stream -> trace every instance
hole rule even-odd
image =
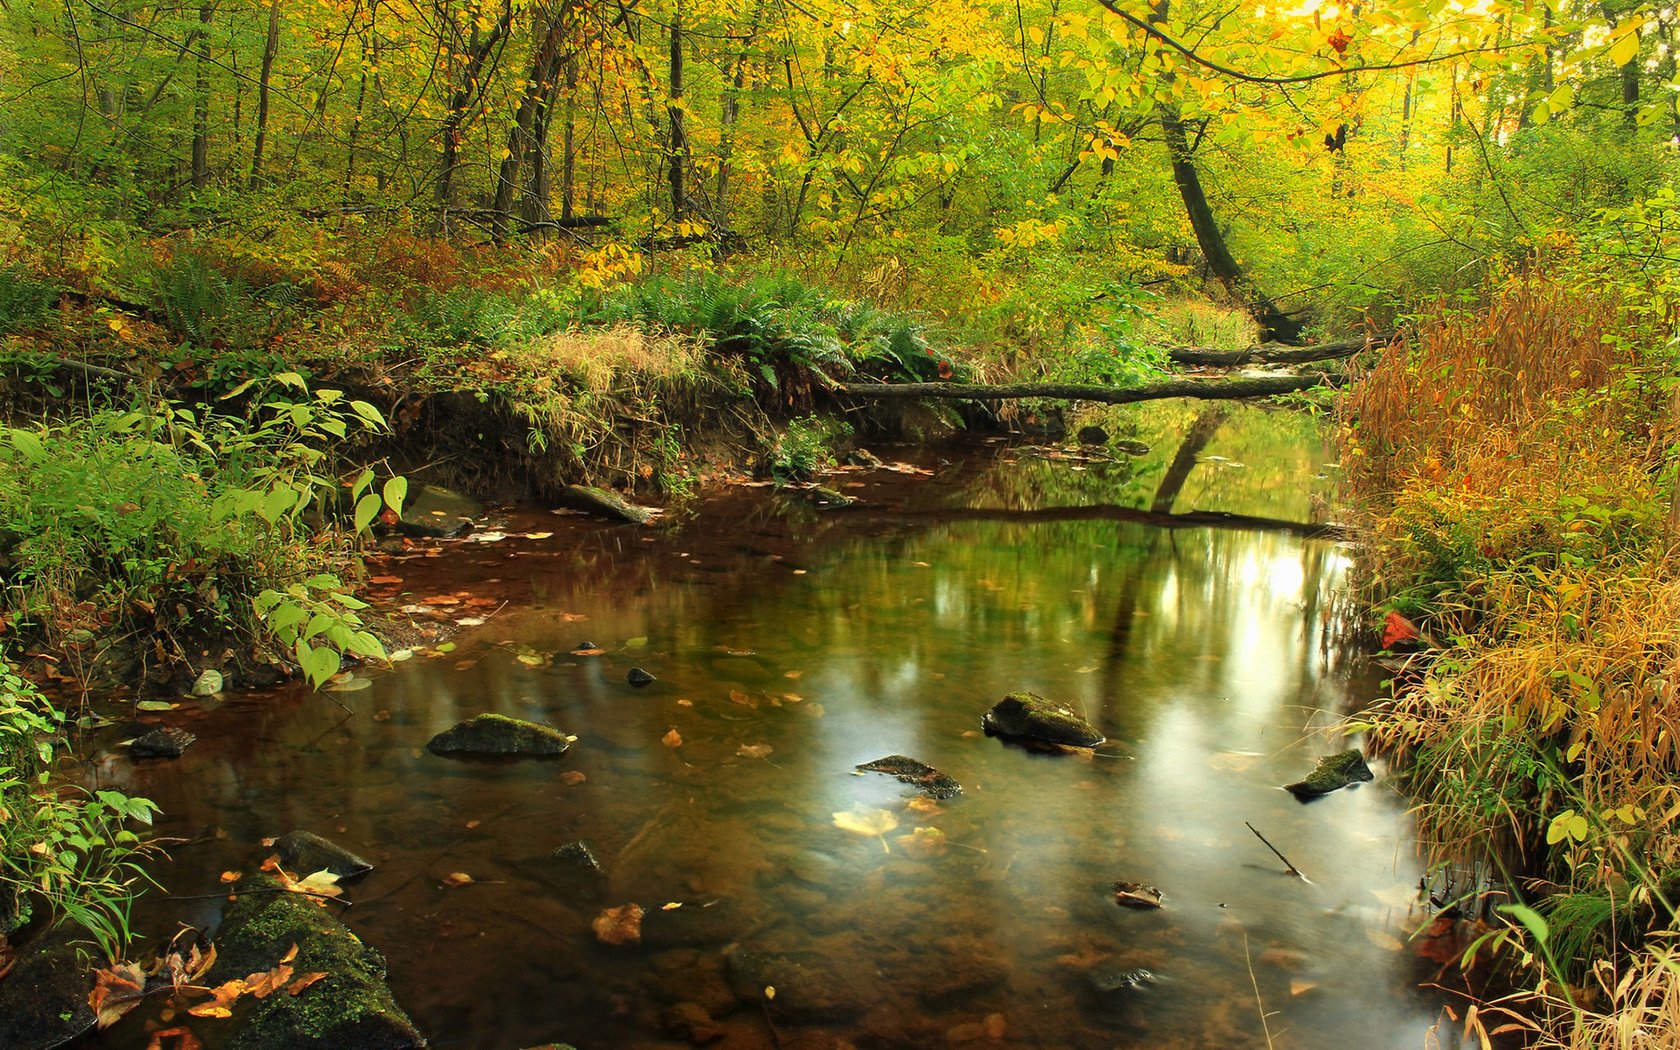
[[[894,469],[848,470],[824,482],[861,500],[853,510],[824,512],[766,488],[737,487],[703,500],[691,518],[642,529],[528,507],[499,510],[467,541],[421,543],[372,567],[382,593],[421,621],[461,621],[447,641],[318,696],[298,687],[183,703],[157,719],[200,736],[180,760],[131,762],[113,736],[97,762],[100,778],[160,803],[159,834],[183,840],[152,871],[177,901],[153,891],[135,921],[151,939],[219,918],[219,874],[256,867],[264,838],[310,829],[364,854],[377,868],[349,886],[342,920],[388,957],[394,994],[438,1047],[662,1047],[715,1036],[723,1047],[1421,1048],[1449,1002],[1460,942],[1431,934],[1407,805],[1375,761],[1377,780],[1305,805],[1280,788],[1349,743],[1330,731],[1340,715],[1380,695],[1380,676],[1354,644],[1349,547],[1282,528],[1162,527],[1112,511],[1161,504],[1298,522],[1324,517],[1336,487],[1320,422],[1305,413],[1155,405],[1115,411],[1106,421],[1136,427],[1150,453],[1109,458],[995,441],[877,451]],[[1005,693],[1025,689],[1071,704],[1109,737],[1092,755],[1034,753],[982,734],[980,716]],[[497,764],[437,757],[424,750],[430,736],[483,711],[551,722],[578,738],[562,759]],[[930,805],[907,784],[853,766],[898,753],[954,776],[963,794]],[[602,909],[632,902],[647,910],[640,944],[600,944],[590,926]],[[1109,886],[1118,879],[1160,887],[1165,906],[1149,911],[1119,907]],[[147,1039],[137,1015],[99,1039],[99,1047],[141,1050]],[[581,839],[606,872],[594,878],[550,854]],[[1244,824],[1251,823],[1307,877],[1295,879]],[[1178,457],[1178,436],[1195,431],[1206,447]],[[193,1020],[195,1033],[214,1048],[217,1022]],[[643,689],[626,683],[633,665],[658,678]]]

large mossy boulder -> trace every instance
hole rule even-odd
[[[279,891],[279,884],[264,877],[241,887],[241,894],[228,910],[216,938],[218,961],[208,976],[209,986],[273,970],[296,944],[296,955],[288,964],[296,976],[325,972],[326,976],[292,994],[284,989],[260,999],[242,997],[234,1015],[236,1030],[226,1045],[231,1050],[407,1050],[427,1046],[426,1040],[391,995],[386,983],[386,959],[306,895]]]
[[[654,510],[630,504],[613,492],[593,486],[572,485],[566,487],[561,494],[559,502],[564,507],[611,520],[640,525],[648,523],[654,517]]]
[[[554,726],[496,714],[486,713],[461,722],[432,738],[426,747],[435,754],[451,754],[522,757],[533,756],[557,756],[566,753],[572,738]]]
[[[0,1048],[7,1050],[43,1050],[63,1044],[95,1026],[95,1016],[87,1000],[95,982],[92,972],[99,951],[86,943],[78,944],[72,931],[61,929],[48,932],[40,940],[24,946],[12,971],[0,983]]]
[[[1303,780],[1287,785],[1286,789],[1303,801],[1319,797],[1355,783],[1372,781],[1375,777],[1367,765],[1363,755],[1358,749],[1350,748],[1339,753],[1323,758],[1309,775]]]
[[[983,728],[988,734],[1022,742],[1073,747],[1095,747],[1105,742],[1105,737],[1068,706],[1051,701],[1031,692],[1015,692],[1007,695],[990,709],[982,719]]]

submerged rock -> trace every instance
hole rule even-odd
[[[852,507],[857,503],[857,499],[825,486],[814,484],[797,490],[800,497],[806,502],[819,509],[831,510],[846,509]]]
[[[196,741],[196,735],[177,727],[161,727],[152,730],[134,739],[130,747],[131,755],[137,758],[179,758],[187,748]]]
[[[988,734],[1012,739],[1075,747],[1097,747],[1107,739],[1085,720],[1065,705],[1053,702],[1030,692],[1015,692],[1007,695],[990,709],[983,718],[982,725]]]
[[[486,712],[436,735],[426,747],[435,754],[468,754],[514,756],[556,756],[566,753],[572,738],[556,727]]]
[[[227,912],[217,937],[218,959],[205,981],[210,985],[269,971],[296,945],[296,956],[288,964],[296,976],[323,972],[326,976],[289,995],[285,990],[258,1000],[247,996],[235,1010],[235,1031],[226,1045],[232,1050],[402,1050],[425,1047],[428,1043],[397,1003],[385,983],[385,958],[304,895],[281,892],[273,880],[261,879],[244,890]]]
[[[465,495],[434,485],[422,485],[416,490],[411,490],[405,500],[397,531],[403,535],[424,538],[447,538],[457,536],[470,527],[475,519],[484,513],[483,505]]]
[[[1355,783],[1372,781],[1375,777],[1365,762],[1363,754],[1357,749],[1351,748],[1321,759],[1313,771],[1303,780],[1287,785],[1286,789],[1303,801],[1318,797]]]
[[[1093,446],[1106,444],[1110,438],[1106,430],[1099,426],[1093,425],[1083,426],[1078,432],[1076,437],[1080,444]]]
[[[1158,909],[1162,907],[1163,895],[1159,889],[1145,884],[1127,881],[1116,881],[1112,885],[1116,903],[1122,906],[1140,909]]]
[[[627,503],[623,498],[608,490],[592,486],[571,485],[566,487],[561,494],[559,502],[562,506],[611,520],[640,525],[648,523],[654,516],[654,510]]]
[[[1088,973],[1087,978],[1092,987],[1100,993],[1110,993],[1122,991],[1134,991],[1159,983],[1159,977],[1147,969],[1126,967],[1119,964],[1110,963],[1095,967]]]
[[[888,998],[885,983],[868,975],[868,969],[815,951],[778,953],[741,949],[727,955],[727,976],[731,987],[742,1004],[755,1007],[762,1003],[777,1019],[797,1024],[838,1022],[857,1017]],[[775,999],[766,1000],[765,988],[774,987]]]
[[[591,847],[581,839],[567,843],[555,849],[550,856],[564,862],[577,871],[595,875],[604,875],[604,870]]]
[[[639,666],[635,666],[630,668],[627,674],[627,680],[630,685],[637,688],[644,687],[656,681],[656,677]]]
[[[883,461],[868,449],[860,447],[849,452],[844,456],[843,461],[846,465],[860,467],[867,469],[878,469],[884,466]]]
[[[962,792],[961,785],[950,776],[932,767],[903,755],[891,755],[855,766],[856,770],[881,772],[892,776],[902,782],[920,787],[927,795],[940,800],[952,798]]]
[[[374,865],[354,852],[312,832],[301,830],[294,830],[276,840],[274,846],[282,866],[296,874],[305,875],[326,869],[341,879],[352,878],[372,870]]]

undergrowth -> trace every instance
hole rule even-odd
[[[1680,587],[1670,509],[1674,501],[1673,316],[1627,286],[1561,263],[1556,273],[1513,280],[1494,291],[1484,310],[1437,309],[1419,320],[1412,337],[1357,380],[1338,410],[1344,466],[1368,521],[1370,582],[1383,607],[1416,622],[1426,649],[1418,670],[1396,681],[1394,700],[1361,723],[1405,771],[1431,861],[1482,857],[1504,867],[1521,902],[1502,909],[1510,925],[1477,942],[1507,947],[1525,987],[1495,1006],[1540,1046],[1680,1046],[1673,975],[1674,879],[1680,858]]]

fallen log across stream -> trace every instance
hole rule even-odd
[[[915,398],[940,398],[985,401],[1038,398],[1120,404],[1167,398],[1218,399],[1241,399],[1290,393],[1322,386],[1340,386],[1341,377],[1315,372],[1303,374],[1206,381],[1181,379],[1130,387],[1089,384],[1046,383],[976,384],[939,382],[886,384],[852,383],[834,385],[831,392],[870,399]]]
[[[991,508],[941,508],[924,512],[893,510],[889,515],[894,522],[925,516],[943,521],[1000,521],[1029,522],[1106,520],[1144,524],[1166,529],[1202,528],[1281,532],[1305,538],[1343,540],[1350,539],[1354,532],[1347,526],[1331,522],[1314,523],[1214,511],[1197,511],[1166,513],[1110,504],[1049,507],[1031,509]],[[868,518],[871,509],[864,505],[856,512]]]
[[[1217,351],[1199,347],[1179,347],[1168,351],[1168,358],[1176,363],[1190,366],[1231,367],[1254,364],[1295,364],[1348,358],[1370,349],[1386,347],[1397,339],[1396,333],[1383,333],[1352,339],[1301,347],[1292,347],[1275,344],[1260,344],[1236,351]]]

